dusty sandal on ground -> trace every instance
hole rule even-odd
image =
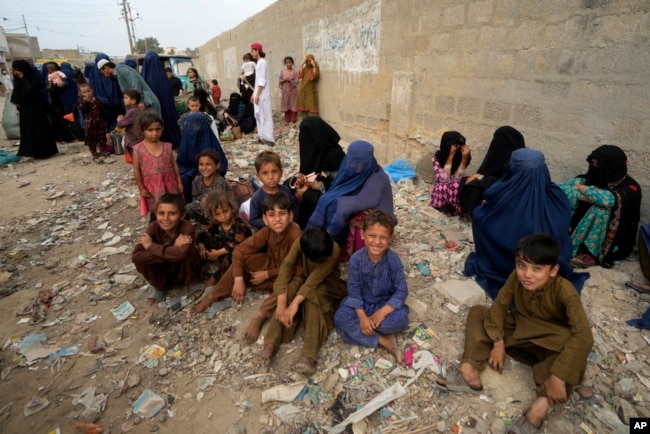
[[[579,268],[587,268],[598,265],[596,258],[588,254],[579,254],[570,261],[573,266]]]
[[[483,387],[475,388],[471,386],[464,380],[459,371],[453,371],[446,377],[438,377],[436,380],[436,384],[443,387],[452,392],[461,393],[479,393],[483,391]]]
[[[193,300],[191,301],[196,301],[200,299],[203,295],[205,291],[205,288],[204,288],[199,285],[193,285],[188,289],[189,295],[189,299]]]
[[[148,299],[149,305],[152,306],[156,305],[160,302],[164,301],[165,295],[163,291],[158,290],[154,289],[153,293]]]
[[[625,285],[633,289],[637,292],[641,294],[650,294],[650,284],[646,284],[634,282],[632,281],[628,281]]]
[[[316,361],[310,358],[302,356],[294,362],[291,366],[292,371],[308,375],[312,374],[316,372]]]
[[[517,419],[507,432],[514,434],[534,434],[541,433],[541,430],[535,427],[526,419],[524,414]]]

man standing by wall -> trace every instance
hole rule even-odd
[[[271,98],[268,76],[268,64],[265,58],[265,53],[261,44],[257,42],[251,43],[251,55],[256,62],[255,75],[255,89],[252,97],[259,138],[262,144],[274,145],[274,132],[272,115]]]

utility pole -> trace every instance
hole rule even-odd
[[[23,13],[22,15],[24,26],[28,40],[29,47],[31,60],[32,60],[32,64],[35,65],[35,56],[34,58],[32,43],[31,38],[29,34],[24,15]]]
[[[134,42],[132,37],[130,23],[129,24],[130,19],[129,14],[130,6],[127,10],[128,5],[127,1],[123,0],[122,3],[118,3],[118,5],[122,6],[123,10],[122,14],[124,18],[127,30],[128,37],[129,41],[130,51],[131,54],[135,54]]]

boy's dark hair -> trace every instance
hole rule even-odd
[[[256,172],[259,172],[261,168],[264,164],[268,164],[270,163],[275,164],[281,171],[282,169],[281,157],[277,153],[270,151],[263,151],[259,154],[258,154],[254,161],[254,165],[256,169]]]
[[[274,210],[276,207],[283,210],[291,211],[291,201],[287,195],[284,192],[280,192],[269,196],[264,200],[262,207],[263,213],[266,214],[266,212]]]
[[[167,73],[168,72],[174,73],[173,72],[173,71],[171,67],[165,67],[164,71]]]
[[[364,232],[370,226],[377,224],[381,226],[389,229],[391,236],[394,232],[394,229],[396,224],[392,217],[386,212],[382,210],[378,209],[373,209],[368,213],[364,219],[363,226]]]
[[[187,98],[187,103],[192,102],[197,102],[201,103],[201,99],[197,96],[193,95]]]
[[[290,61],[295,64],[294,59],[290,56],[286,56],[283,61],[283,64],[286,63],[287,60],[291,60]]]
[[[213,85],[218,85],[218,80],[214,79],[212,80],[211,81]]]
[[[251,53],[248,52],[243,55],[243,60],[249,61],[253,61],[253,59]]]
[[[175,205],[178,209],[181,214],[185,214],[185,202],[183,197],[179,195],[170,193],[164,193],[159,199],[156,205],[156,211],[158,206],[162,204],[168,204]]]
[[[86,87],[91,89],[92,91],[93,89],[90,85],[90,84],[86,82],[86,83],[77,84],[79,89],[83,88],[87,88]]]
[[[515,259],[521,259],[536,265],[549,265],[552,267],[557,264],[561,253],[561,248],[557,241],[548,234],[534,234],[523,237],[519,240],[514,250]]]
[[[212,149],[205,149],[197,154],[196,159],[198,165],[198,163],[200,158],[203,157],[208,157],[212,159],[218,168],[220,165],[220,157],[217,151],[216,151]]]
[[[300,241],[301,250],[310,261],[317,263],[323,263],[332,255],[333,249],[333,241],[330,235],[324,228],[317,226],[309,227],[301,236]]]
[[[126,89],[123,93],[128,96],[132,99],[136,101],[136,105],[140,103],[142,97],[142,93],[139,90],[131,88],[130,89]]]
[[[207,194],[206,199],[205,208],[210,214],[219,207],[229,206],[235,215],[236,217],[239,207],[236,200],[234,196],[231,192],[227,191],[217,190],[212,190]]]
[[[147,109],[140,113],[137,118],[138,130],[142,133],[151,125],[156,122],[160,123],[161,127],[164,125],[161,117],[158,113],[153,110]]]

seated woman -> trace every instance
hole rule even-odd
[[[475,252],[471,253],[466,260],[464,274],[468,276],[476,276],[476,281],[493,300],[512,272],[513,262],[513,252],[518,240],[527,235],[538,233],[550,234],[561,245],[561,254],[558,262],[560,266],[559,274],[567,279],[580,291],[588,277],[589,273],[575,273],[569,262],[571,255],[571,241],[567,230],[571,217],[571,211],[568,201],[558,186],[551,182],[549,172],[542,152],[531,149],[520,149],[513,152],[509,166],[503,177],[492,185],[483,195],[485,203],[474,210],[472,222],[472,228],[475,245]]]
[[[434,170],[436,176],[434,185],[431,194],[430,206],[444,213],[454,216],[463,214],[458,197],[461,184],[465,169],[470,163],[471,159],[470,150],[463,135],[456,131],[447,131],[442,136],[440,144],[440,148],[432,159]]]
[[[507,170],[512,152],[521,148],[525,148],[525,143],[523,135],[513,127],[507,126],[502,126],[496,130],[483,161],[476,174],[466,178],[465,183],[461,185],[460,192],[460,203],[463,211],[472,216],[474,209],[482,203],[484,191],[502,177]]]
[[[235,121],[241,128],[241,132],[245,134],[249,134],[255,129],[256,125],[254,114],[251,107],[245,103],[239,93],[231,93],[230,96],[228,108],[224,111],[224,116],[228,123],[228,119]]]
[[[198,174],[197,156],[201,151],[209,149],[215,150],[219,154],[220,164],[218,171],[218,175],[225,176],[228,169],[228,160],[218,140],[212,130],[210,125],[211,121],[204,113],[189,113],[186,118],[185,125],[182,131],[180,144],[176,160],[180,170],[183,187],[183,194],[187,203],[192,202],[192,194],[191,187],[193,179]]]
[[[306,226],[322,194],[329,189],[336,176],[345,154],[339,143],[340,137],[336,131],[320,117],[307,117],[300,123],[299,138],[299,146],[300,166],[298,175],[289,179],[290,186],[295,188],[296,198],[299,205],[298,210],[297,222],[302,230]]]
[[[329,190],[320,197],[317,206],[307,224],[307,228],[314,226],[321,226],[325,228],[333,239],[341,246],[341,259],[347,259],[356,251],[365,246],[361,237],[361,227],[366,213],[371,209],[377,208],[387,212],[396,221],[393,208],[392,188],[388,176],[377,162],[374,156],[374,148],[370,143],[363,141],[355,141],[349,145],[346,155],[341,163],[336,177]]]
[[[615,261],[627,257],[631,252],[635,243],[640,217],[641,189],[638,183],[627,174],[627,158],[622,149],[614,145],[602,145],[592,152],[587,159],[589,166],[586,174],[580,175],[568,183],[561,183],[560,187],[568,197],[573,215],[570,224],[570,233],[573,246],[572,263],[577,266],[585,268],[599,264],[608,269]]]

